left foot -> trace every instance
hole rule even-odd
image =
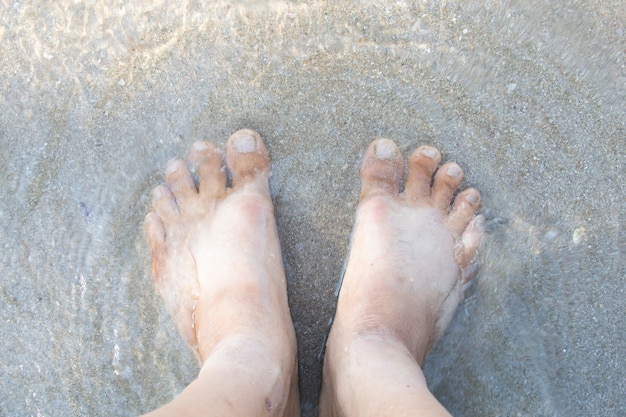
[[[279,242],[268,185],[269,161],[267,150],[257,132],[243,129],[233,134],[226,144],[225,167],[222,161],[222,154],[209,142],[198,142],[192,147],[188,159],[198,174],[198,187],[184,161],[174,160],[168,163],[165,175],[166,185],[157,186],[153,193],[153,210],[146,215],[145,229],[152,256],[152,266],[155,285],[183,337],[205,363],[214,351],[232,351],[232,346],[244,345],[243,350],[270,353],[261,359],[280,364],[286,396],[297,403],[296,341],[287,301],[286,283]],[[227,169],[232,177],[232,187],[227,187]],[[252,368],[256,357],[245,360]]]

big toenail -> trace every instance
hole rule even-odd
[[[465,196],[465,200],[471,204],[476,204],[478,201],[479,197],[477,193],[470,193]]]
[[[456,178],[460,176],[461,175],[461,171],[460,167],[456,165],[453,165],[449,167],[447,171],[446,171],[448,175],[454,178]]]
[[[236,151],[240,153],[251,153],[255,151],[257,146],[257,142],[255,137],[245,134],[239,134],[233,141],[233,146]]]
[[[376,144],[375,149],[375,154],[378,159],[395,159],[396,155],[397,149],[395,145],[392,141],[388,140],[381,140]]]
[[[154,189],[152,193],[154,199],[158,199],[162,198],[163,194],[161,187],[158,187]]]
[[[165,173],[168,175],[173,173],[177,171],[179,167],[179,165],[177,161],[173,160],[174,161],[169,161],[166,166]]]
[[[426,147],[421,150],[422,154],[431,159],[435,159],[437,157],[438,153],[434,148]]]

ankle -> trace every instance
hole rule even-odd
[[[290,332],[285,329],[265,329],[246,327],[241,326],[235,329],[231,329],[227,335],[224,335],[217,340],[213,340],[208,343],[199,341],[198,346],[198,353],[203,364],[209,360],[213,355],[226,353],[234,358],[239,355],[242,359],[252,359],[257,357],[266,358],[271,362],[275,363],[280,362],[290,363],[294,361],[296,356],[296,349],[295,332]]]
[[[433,326],[433,318],[427,315],[414,315],[410,321],[405,319],[403,311],[383,311],[378,313],[352,315],[344,314],[334,323],[329,340],[329,347],[332,339],[334,345],[341,346],[342,350],[349,349],[353,344],[360,345],[384,346],[407,352],[416,361],[421,365],[428,350]]]
[[[272,416],[297,415],[296,406],[298,402],[297,385],[297,363],[294,346],[292,351],[277,348],[277,344],[269,343],[267,339],[245,335],[233,335],[224,339],[214,346],[209,356],[206,357],[195,384],[202,389],[202,396],[206,403],[217,409],[226,403],[230,409],[229,415],[265,415]]]
[[[324,382],[321,405],[323,413],[329,416],[346,415],[372,416],[386,414],[392,406],[405,398],[408,392],[428,392],[426,381],[420,368],[413,355],[402,342],[394,338],[379,337],[373,334],[356,338],[329,338],[329,342],[324,365]],[[388,393],[385,398],[380,396],[381,391]],[[369,398],[370,402],[364,402],[362,398]]]
[[[404,339],[390,333],[385,330],[379,331],[380,330],[356,333],[347,331],[343,329],[339,330],[336,325],[329,337],[325,358],[325,365],[327,364],[334,370],[347,369],[346,367],[359,361],[369,355],[377,355],[382,352],[398,356],[407,357],[416,362],[415,355],[407,345]]]

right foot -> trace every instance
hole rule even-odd
[[[353,232],[349,258],[339,297],[335,319],[329,336],[324,371],[325,397],[335,381],[340,363],[346,363],[347,355],[356,344],[372,342],[403,350],[421,365],[425,356],[442,334],[450,321],[476,268],[473,260],[483,236],[483,217],[474,215],[480,204],[480,194],[472,187],[455,195],[463,177],[462,169],[454,162],[439,166],[441,155],[436,149],[425,146],[418,148],[410,157],[408,165],[409,172],[404,192],[398,192],[403,176],[404,159],[394,142],[386,139],[379,139],[370,145],[365,155],[361,170],[362,189]],[[327,401],[323,408],[323,414],[332,415]]]

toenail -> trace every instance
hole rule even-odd
[[[478,202],[479,196],[477,193],[471,192],[473,193],[470,193],[465,196],[465,200],[471,204],[475,204]]]
[[[380,140],[375,146],[375,154],[378,159],[395,159],[397,152],[397,148],[393,142],[389,140]]]
[[[196,151],[201,152],[209,149],[209,147],[208,143],[199,141],[193,144],[193,147]]]
[[[256,138],[247,134],[243,133],[236,137],[233,141],[233,146],[237,152],[242,153],[250,153],[255,151],[257,146]]]
[[[154,189],[152,193],[154,199],[158,199],[162,198],[163,194],[161,187],[158,187]]]
[[[438,154],[438,152],[436,149],[428,147],[424,147],[421,151],[422,154],[427,157],[431,159],[433,159],[437,158]]]
[[[177,161],[175,160],[171,160],[173,161],[169,161],[166,166],[165,173],[168,175],[173,173],[177,171],[179,167],[179,165]]]
[[[448,176],[455,178],[459,177],[461,175],[461,171],[460,167],[456,165],[452,165],[446,170]]]

